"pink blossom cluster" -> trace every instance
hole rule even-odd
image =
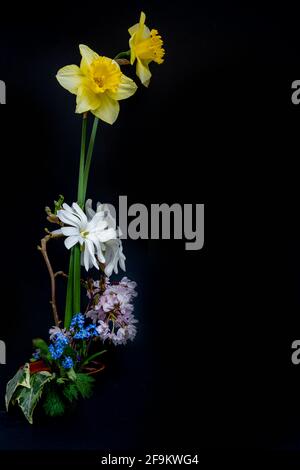
[[[89,290],[88,295],[90,299],[90,306],[85,316],[92,319],[93,323],[97,325],[97,330],[102,341],[110,341],[115,345],[126,344],[128,340],[133,340],[137,331],[135,324],[139,321],[133,316],[134,307],[132,301],[137,295],[135,289],[137,284],[124,276],[120,282],[110,283],[107,277],[104,284],[97,281],[93,282],[92,288]]]

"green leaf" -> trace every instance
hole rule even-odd
[[[59,209],[60,210],[62,207],[62,205],[64,201],[64,197],[63,195],[59,195],[59,197],[58,201],[54,201],[54,214],[56,215]]]
[[[46,414],[53,417],[56,416],[60,416],[64,414],[65,410],[65,404],[62,397],[60,392],[56,389],[54,387],[48,386],[45,389],[45,397],[43,405]]]
[[[46,371],[42,371],[32,375],[30,378],[30,388],[25,388],[19,389],[16,398],[16,400],[24,415],[30,424],[34,423],[33,422],[33,413],[36,406],[42,394],[45,384],[52,380],[56,376]]]
[[[73,368],[72,368],[68,370],[67,373],[67,377],[72,381],[76,381],[77,377],[77,376]]]
[[[6,390],[5,401],[7,410],[15,392],[19,386],[29,388],[31,387],[30,382],[30,370],[29,365],[30,364],[26,363],[23,368],[18,370],[18,371],[12,379],[7,383]]]
[[[88,180],[89,176],[92,157],[95,142],[96,136],[99,120],[97,117],[95,117],[89,143],[86,160],[84,171],[83,182],[83,189],[82,187],[83,193],[83,201],[85,201],[87,188]]]
[[[73,247],[74,253],[73,279],[73,313],[75,314],[80,312],[81,310],[81,304],[80,300],[81,294],[81,256],[80,245],[78,244]]]
[[[63,389],[63,393],[66,398],[71,402],[77,400],[78,398],[79,392],[77,387],[75,383],[68,383]]]
[[[107,350],[103,350],[103,351],[98,352],[92,355],[87,358],[82,362],[81,366],[82,368],[85,364],[86,365],[94,359],[99,356],[106,352],[107,352]]]
[[[35,348],[40,350],[41,354],[47,356],[49,351],[48,345],[47,344],[44,340],[40,338],[37,338],[33,340],[33,345]]]
[[[95,381],[95,379],[87,374],[79,373],[77,375],[75,384],[79,392],[83,398],[88,398],[92,395],[93,389],[93,385]]]

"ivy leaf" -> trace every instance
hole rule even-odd
[[[40,372],[36,373],[30,377],[30,389],[26,388],[18,389],[17,394],[15,400],[16,400],[24,415],[30,424],[34,423],[33,422],[33,413],[36,406],[41,396],[43,391],[44,385],[53,379],[55,375],[45,371]]]
[[[28,389],[31,387],[30,382],[30,374],[29,363],[26,363],[23,368],[19,369],[18,371],[12,379],[7,383],[6,390],[5,400],[6,406],[7,411],[8,411],[9,405],[17,388],[20,386],[24,387]]]

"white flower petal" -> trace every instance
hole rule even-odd
[[[71,248],[78,243],[78,236],[71,236],[67,238],[66,238],[64,242],[65,245],[67,249],[70,249]]]
[[[79,234],[79,229],[74,227],[63,227],[60,229],[63,235],[68,236],[73,236],[71,235],[78,236]]]
[[[73,214],[73,210],[72,209],[67,203],[63,203],[62,207],[67,211]]]
[[[80,218],[83,223],[86,224],[87,224],[87,218],[85,214],[80,207],[75,201],[72,205],[73,208]]]
[[[57,215],[57,216],[62,222],[72,226],[75,227],[79,227],[80,225],[80,221],[78,217],[73,214],[72,214],[65,210],[58,210]]]
[[[51,232],[52,235],[57,235],[62,234],[62,229],[60,228],[61,229],[57,229]]]
[[[89,220],[90,220],[94,217],[95,213],[95,212],[92,208],[92,201],[93,200],[89,199],[86,201],[85,208],[86,214]]]
[[[116,239],[117,233],[116,235],[116,231],[112,228],[109,228],[102,231],[97,234],[98,237],[101,242],[105,242],[109,240]]]
[[[86,246],[85,245],[84,256],[84,264],[86,271],[88,271],[90,266],[89,252]]]
[[[97,261],[95,257],[94,245],[92,241],[88,239],[86,241],[86,249],[88,250],[90,257],[91,260],[94,266],[98,269],[99,269],[99,267]]]

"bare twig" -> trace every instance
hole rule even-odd
[[[68,275],[62,271],[56,271],[58,272],[54,273],[54,276],[55,278],[60,275],[63,277],[68,278]]]
[[[58,315],[57,307],[56,302],[56,287],[55,280],[56,276],[60,274],[66,276],[62,271],[54,272],[47,253],[47,244],[50,239],[57,238],[63,236],[59,234],[54,234],[48,233],[41,241],[41,245],[37,247],[41,252],[45,261],[50,276],[51,286],[51,299],[50,303],[52,307],[52,309],[55,325],[59,327],[60,321]]]

